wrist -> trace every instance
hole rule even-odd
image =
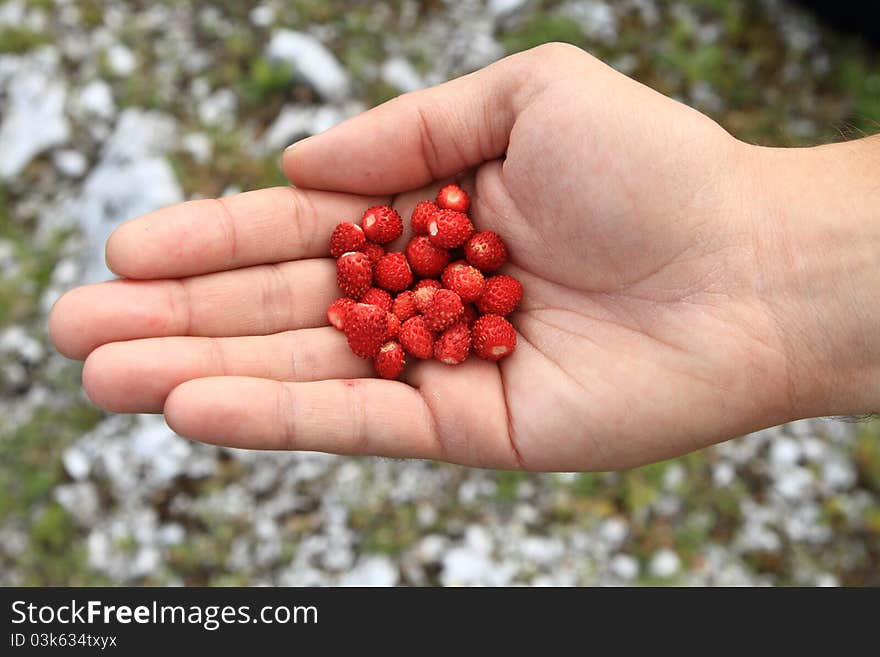
[[[757,267],[756,292],[775,322],[788,362],[792,417],[857,414],[880,411],[880,260],[880,138],[810,148],[781,149],[747,146],[749,164],[747,168],[753,211],[750,221]]]

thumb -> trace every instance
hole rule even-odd
[[[428,89],[400,96],[315,136],[304,139],[286,150],[282,159],[282,167],[287,178],[299,187],[377,195],[392,194],[422,186],[483,162],[500,157],[506,150],[511,130],[527,93],[524,89],[531,79],[526,70],[532,59],[519,53],[476,72]]]

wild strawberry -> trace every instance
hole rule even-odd
[[[374,365],[376,372],[381,378],[390,380],[397,379],[404,370],[405,362],[405,355],[402,347],[397,341],[388,341],[380,347],[379,351],[374,357]]]
[[[433,201],[421,201],[414,208],[411,218],[411,225],[413,232],[417,235],[427,235],[428,231],[428,223],[435,212],[439,210],[438,206]]]
[[[440,335],[434,344],[434,358],[448,365],[456,365],[465,361],[471,348],[471,331],[466,322],[460,320],[454,324]]]
[[[492,314],[504,316],[509,314],[517,307],[521,300],[523,292],[522,286],[515,278],[505,275],[496,275],[486,280],[485,290],[482,296],[477,300],[476,304],[479,311],[484,314]]]
[[[344,253],[351,251],[357,251],[361,249],[365,243],[366,239],[363,231],[360,226],[350,222],[344,222],[337,225],[330,237],[330,253],[332,257],[337,258]]]
[[[386,326],[385,339],[388,340],[396,339],[398,336],[400,331],[401,323],[398,317],[393,313],[389,311],[386,316]]]
[[[357,303],[350,307],[345,316],[344,329],[350,348],[356,355],[364,358],[374,356],[385,341],[385,335],[387,328],[387,312],[376,306],[367,304]]]
[[[466,322],[470,328],[472,327],[474,322],[478,319],[480,315],[474,305],[470,303],[464,305],[462,320]]]
[[[441,283],[434,279],[423,279],[417,283],[413,289],[413,300],[418,312],[424,314],[428,304],[436,291],[442,288]]]
[[[414,273],[422,277],[438,277],[446,266],[450,262],[451,256],[448,250],[433,245],[428,237],[420,234],[411,239],[406,248],[406,256]]]
[[[411,269],[404,254],[397,252],[392,252],[383,256],[375,266],[374,276],[376,285],[390,292],[398,292],[407,289],[412,283],[413,277]]]
[[[463,313],[463,305],[458,295],[451,290],[445,289],[441,289],[436,291],[431,299],[428,303],[424,313],[424,317],[428,328],[435,332],[439,332],[444,330],[460,319]]]
[[[403,322],[420,313],[415,305],[414,298],[414,293],[409,289],[398,294],[395,298],[392,304],[392,312]]]
[[[392,241],[401,235],[403,227],[402,220],[397,212],[391,206],[375,206],[366,210],[362,218],[362,227],[367,239],[378,244],[384,244]]]
[[[373,276],[371,263],[366,255],[360,252],[347,252],[337,259],[337,282],[340,289],[349,297],[357,299],[370,288]]]
[[[464,303],[474,302],[482,296],[485,286],[485,280],[480,271],[463,261],[456,261],[447,266],[444,270],[441,279],[444,286],[456,292]]]
[[[455,184],[449,184],[440,189],[436,198],[436,203],[440,208],[454,210],[464,213],[466,213],[470,204],[470,199],[468,195],[462,188]]]
[[[338,330],[343,330],[345,323],[345,317],[348,310],[352,305],[358,303],[354,300],[349,298],[344,297],[338,299],[331,304],[327,311],[327,317],[331,324]]]
[[[474,234],[465,244],[464,251],[468,263],[485,273],[494,271],[501,267],[508,259],[508,254],[506,246],[502,238],[493,232],[485,231]]]
[[[382,289],[377,287],[371,287],[360,298],[361,303],[376,305],[386,311],[390,310],[392,301],[391,296],[389,293]]]
[[[374,266],[383,255],[385,255],[385,249],[380,245],[370,242],[366,242],[359,250],[367,255],[371,262]]]
[[[441,209],[433,215],[428,224],[428,235],[433,245],[444,248],[452,248],[460,246],[470,237],[474,230],[473,226],[467,216],[463,213],[455,210]]]
[[[516,343],[516,334],[512,324],[499,315],[487,314],[479,318],[474,324],[472,331],[472,340],[475,353],[481,358],[492,361],[496,361],[509,355],[514,351]]]
[[[399,336],[399,340],[405,351],[409,354],[421,359],[429,359],[433,354],[434,335],[427,326],[425,320],[422,316],[416,316],[404,322],[401,326]]]

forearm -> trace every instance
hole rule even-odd
[[[754,251],[758,265],[757,291],[776,321],[789,365],[791,399],[794,416],[861,414],[880,410],[880,275],[880,136],[855,141],[805,149],[777,149],[749,147],[752,161],[750,186],[754,192]]]

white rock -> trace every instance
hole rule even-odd
[[[157,533],[157,537],[159,542],[164,545],[177,545],[183,542],[185,535],[185,529],[178,523],[168,523],[160,527]]]
[[[713,483],[716,487],[721,488],[727,487],[734,481],[736,474],[736,470],[732,464],[726,461],[722,461],[713,466],[712,473]]]
[[[11,0],[7,2],[0,4],[0,25],[5,26],[19,26],[24,22],[26,15],[26,8],[23,0]]]
[[[813,474],[808,469],[798,466],[787,468],[774,479],[774,487],[782,496],[791,500],[796,500],[806,495],[811,488],[814,481]]]
[[[817,576],[815,582],[815,586],[820,587],[839,587],[840,585],[839,580],[833,574],[829,573],[825,573]]]
[[[599,535],[604,543],[611,549],[615,549],[626,539],[629,530],[627,522],[623,518],[617,517],[613,517],[607,519],[602,522],[599,528]]]
[[[388,557],[381,556],[363,557],[353,570],[343,576],[340,581],[340,586],[390,587],[397,584],[399,575],[397,569]]]
[[[0,239],[0,279],[10,279],[18,274],[20,270],[20,265],[17,257],[14,243],[10,240],[4,239]]]
[[[673,551],[665,548],[656,552],[653,556],[650,563],[649,570],[653,576],[664,578],[670,577],[678,573],[681,566],[680,557]]]
[[[465,547],[460,547],[449,550],[443,559],[443,569],[440,576],[441,581],[444,586],[500,586],[506,584],[511,576],[507,569],[501,567],[482,552]]]
[[[272,152],[286,147],[299,139],[317,134],[332,127],[346,118],[346,113],[340,109],[331,105],[285,105],[278,116],[266,130],[261,141],[261,151],[266,152]]]
[[[213,144],[209,137],[203,133],[189,133],[183,137],[181,144],[184,150],[192,156],[194,160],[200,163],[206,163],[211,157],[213,150]]]
[[[249,18],[254,25],[265,27],[271,25],[275,19],[275,11],[273,7],[265,5],[259,5],[251,10],[249,14]]]
[[[81,480],[89,475],[91,468],[91,461],[77,446],[73,446],[66,449],[62,455],[62,462],[67,473],[75,480]]]
[[[796,464],[801,456],[801,450],[797,441],[787,437],[781,437],[774,442],[771,447],[769,456],[772,463],[777,466],[790,466]]]
[[[80,198],[72,210],[87,242],[84,282],[95,282],[112,276],[104,262],[104,243],[114,228],[124,221],[182,200],[183,194],[165,155],[174,143],[176,128],[173,119],[160,113],[130,108],[120,113],[114,132],[105,144],[99,161],[85,180]]]
[[[685,481],[686,475],[686,470],[680,463],[671,463],[665,470],[663,476],[663,486],[668,490],[677,488]]]
[[[489,12],[495,16],[501,16],[513,13],[519,10],[526,4],[527,0],[489,0],[488,7]]]
[[[468,547],[476,552],[483,554],[488,554],[492,551],[493,543],[492,538],[488,531],[483,527],[478,525],[471,525],[466,529],[465,536],[465,541]]]
[[[53,155],[53,163],[58,170],[64,175],[71,178],[77,178],[84,174],[87,168],[88,164],[86,157],[80,152],[72,149],[56,150]]]
[[[422,563],[432,563],[440,560],[447,545],[447,541],[446,537],[435,534],[430,534],[421,539],[416,549],[416,553],[418,560]]]
[[[617,15],[613,7],[601,0],[578,0],[574,2],[569,2],[559,9],[561,14],[569,17],[579,23],[588,37],[609,43],[614,41],[618,34]]]
[[[401,57],[394,57],[385,61],[382,66],[381,73],[382,79],[391,86],[403,92],[410,92],[426,87],[425,83],[409,61],[405,58]]]
[[[27,363],[36,363],[43,359],[45,355],[45,350],[41,343],[35,338],[27,333],[23,327],[18,325],[12,325],[0,333],[0,353],[12,354]]]
[[[59,486],[54,489],[55,499],[74,517],[82,524],[89,524],[97,521],[100,508],[99,498],[95,486],[90,482],[77,482]]]
[[[612,559],[610,563],[610,570],[615,576],[625,581],[629,581],[633,580],[638,576],[639,570],[639,561],[634,557],[627,554],[617,554]]]
[[[109,67],[117,76],[129,76],[135,71],[137,64],[134,53],[129,48],[122,44],[115,44],[108,49],[106,54]]]
[[[12,70],[10,77],[4,84],[8,97],[5,107],[0,108],[0,179],[11,178],[19,174],[37,155],[69,139],[70,127],[64,111],[67,94],[66,85],[57,70],[57,57],[34,56],[30,57],[0,57]]]
[[[286,62],[296,74],[316,90],[322,97],[332,101],[340,101],[350,94],[350,83],[348,74],[335,57],[320,41],[310,34],[284,29],[274,32],[266,50],[266,55],[269,60]]]
[[[844,490],[852,487],[856,482],[857,474],[851,461],[841,457],[836,457],[828,460],[823,463],[821,472],[823,484],[832,490]]]
[[[28,381],[28,375],[27,371],[23,365],[17,362],[4,363],[0,372],[1,380],[10,388],[19,388],[26,385]]]
[[[533,536],[528,536],[520,540],[519,546],[520,552],[523,558],[541,565],[547,566],[560,559],[565,554],[565,547],[559,539]]]
[[[105,81],[101,79],[95,79],[86,84],[79,92],[76,97],[76,108],[82,113],[88,116],[94,116],[107,119],[111,118],[116,112],[116,107],[111,86]]]
[[[235,94],[231,89],[223,88],[216,91],[199,102],[197,110],[201,121],[208,126],[230,126],[235,122],[237,107],[237,98]]]

